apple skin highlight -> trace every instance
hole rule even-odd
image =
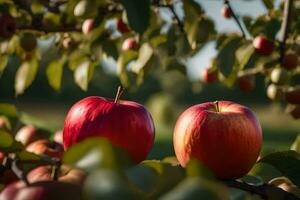
[[[219,101],[218,103],[210,102],[196,105],[189,108],[183,112],[177,121],[175,126],[173,139],[175,152],[178,160],[184,168],[191,159],[196,159],[200,161],[210,169],[218,178],[229,179],[239,178],[248,173],[258,158],[262,144],[262,130],[260,125],[253,112],[246,107],[229,101]]]

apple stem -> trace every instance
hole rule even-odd
[[[55,181],[57,181],[58,180],[59,170],[60,172],[61,162],[58,160],[57,159],[55,163],[52,167],[51,178]]]
[[[17,177],[21,180],[28,186],[30,185],[30,184],[27,178],[25,173],[18,167],[18,161],[20,161],[16,158],[15,157],[12,161],[11,165],[11,169]]]
[[[215,104],[215,108],[217,112],[220,112],[219,103],[220,102],[216,101],[213,103]]]
[[[118,86],[117,94],[116,94],[114,102],[117,103],[118,103],[118,102],[124,91],[124,88],[122,86]]]

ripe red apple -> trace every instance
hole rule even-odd
[[[19,129],[15,136],[15,139],[20,142],[24,145],[26,146],[35,141],[39,139],[42,139],[46,137],[44,133],[32,125],[26,125]]]
[[[213,70],[213,71],[209,69],[205,69],[202,75],[202,80],[207,83],[210,83],[214,82],[218,80],[218,70]]]
[[[9,125],[8,122],[6,118],[0,116],[0,130],[8,131],[9,127],[8,129]]]
[[[129,50],[133,50],[137,48],[138,46],[136,39],[133,37],[129,38],[128,38],[123,42],[122,46],[122,50],[124,51]]]
[[[288,70],[292,70],[296,68],[298,64],[298,55],[295,53],[290,53],[286,54],[283,58],[282,63],[282,67]]]
[[[4,153],[0,151],[0,166],[2,164],[5,158],[5,154]]]
[[[16,28],[16,23],[15,18],[8,14],[3,14],[0,18],[0,37],[6,38],[10,38],[15,34]]]
[[[88,19],[84,21],[82,25],[82,31],[84,34],[88,34],[93,28],[94,23],[94,19]]]
[[[50,141],[45,139],[42,139],[38,140],[29,144],[26,149],[28,151],[39,155],[44,154],[48,155],[48,156],[57,158],[61,158],[63,153],[63,146],[53,141]]]
[[[285,93],[285,98],[288,103],[293,104],[300,104],[300,88],[292,88],[288,89]]]
[[[253,45],[256,51],[259,55],[263,55],[267,56],[270,55],[273,51],[274,47],[273,42],[272,42],[268,39],[262,36],[257,36],[253,41]]]
[[[127,25],[127,23],[126,25],[122,19],[118,19],[117,22],[117,30],[121,33],[126,33],[130,31]]]
[[[238,83],[240,90],[245,92],[249,92],[255,89],[255,76],[245,76],[238,78]]]
[[[155,134],[154,125],[150,114],[144,106],[135,102],[127,101],[115,101],[101,97],[92,96],[83,99],[72,106],[66,117],[63,132],[63,141],[65,149],[67,149],[71,146],[87,138],[94,137],[103,137],[125,150],[134,162],[138,163],[144,160],[147,156],[153,144]]]
[[[217,102],[209,102],[196,105],[189,108],[185,111],[181,115],[177,121],[174,131],[174,147],[177,159],[184,168],[191,159],[197,159],[209,168],[218,178],[229,179],[239,178],[248,173],[258,158],[262,144],[262,132],[261,127],[253,112],[247,107],[228,101],[221,101]]]
[[[228,19],[229,18],[230,18],[232,13],[231,12],[230,8],[226,5],[224,5],[221,10],[221,13],[223,17]]]
[[[24,182],[20,181],[15,182],[10,184],[1,192],[0,197],[1,200],[49,200],[56,199],[60,200],[69,199],[73,199],[77,200],[82,199],[81,187],[85,179],[86,175],[83,171],[77,169],[73,169],[67,166],[62,165],[59,175],[58,181],[52,181],[51,176],[51,168],[46,166],[39,167],[31,171],[27,176],[30,185],[26,186]]]

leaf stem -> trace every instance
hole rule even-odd
[[[229,1],[230,0],[224,0],[224,4],[227,5],[234,20],[238,26],[242,34],[242,37],[246,39],[246,34],[237,16],[233,10],[233,9]]]

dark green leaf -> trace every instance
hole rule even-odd
[[[262,158],[257,162],[262,163],[266,163],[273,166],[276,169],[281,172],[283,176],[285,176],[290,179],[293,183],[299,187],[300,185],[300,175],[299,171],[300,167],[300,154],[294,151],[281,151],[283,152],[278,152],[269,154]]]
[[[138,53],[135,51],[130,50],[128,51],[124,51],[119,57],[117,63],[117,73],[120,79],[123,86],[127,88],[129,87],[131,83],[130,82],[129,73],[127,69],[126,68],[129,62],[133,61],[134,60],[138,57]]]
[[[300,153],[300,135],[298,135],[296,139],[293,143],[291,147],[291,150],[293,150],[299,153]]]
[[[106,55],[107,56],[109,57],[110,56],[114,58],[114,59],[118,59],[119,53],[117,48],[115,42],[114,42],[110,40],[106,40],[102,42],[102,50]]]
[[[240,67],[240,70],[244,69],[247,64],[249,61],[252,55],[254,54],[255,50],[253,47],[252,43],[248,43],[248,44],[243,45],[237,49],[236,53],[236,57]]]
[[[241,39],[239,36],[230,36],[224,41],[222,46],[221,46],[218,54],[216,59],[217,65],[222,74],[226,77],[228,77],[231,73],[236,62],[235,53],[237,49],[240,45]]]
[[[0,78],[2,76],[3,72],[5,69],[7,65],[8,61],[8,56],[4,55],[0,55]]]
[[[17,117],[17,110],[15,106],[11,104],[4,103],[0,103],[0,114],[4,115],[8,117]]]
[[[266,8],[269,9],[273,9],[274,7],[274,0],[263,0],[263,2]]]
[[[19,151],[25,148],[21,143],[14,140],[13,136],[9,133],[3,130],[0,130],[0,151],[8,153],[13,152]]]
[[[188,177],[200,177],[208,179],[214,179],[214,175],[213,174],[207,167],[202,164],[197,160],[191,160],[186,167],[186,172]]]
[[[143,34],[144,32],[147,28],[149,24],[150,12],[150,0],[141,0],[143,1],[137,0],[118,0],[124,7],[126,11],[128,22],[130,27],[134,30],[140,34]]]

